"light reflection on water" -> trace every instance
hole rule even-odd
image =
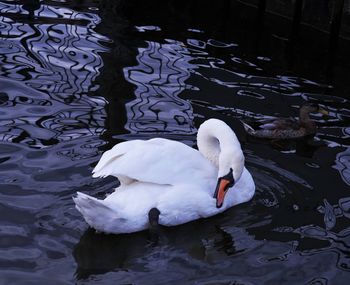
[[[350,206],[348,190],[349,182],[349,102],[344,98],[324,95],[331,87],[298,77],[268,73],[264,68],[271,60],[260,55],[254,58],[242,56],[239,43],[215,40],[194,27],[171,36],[160,34],[166,29],[158,24],[128,26],[141,41],[135,42],[110,40],[116,35],[97,32],[99,23],[121,19],[101,19],[98,11],[104,12],[99,2],[80,4],[70,7],[65,2],[34,2],[37,6],[24,6],[19,2],[0,2],[0,85],[0,197],[0,258],[2,282],[18,284],[42,284],[54,281],[61,284],[80,279],[103,284],[109,283],[180,284],[186,282],[204,284],[259,284],[263,283],[320,284],[345,281],[350,265],[348,255]],[[101,235],[89,230],[74,206],[71,197],[76,191],[83,191],[101,198],[118,184],[114,179],[92,180],[90,171],[106,145],[117,139],[148,138],[160,136],[176,139],[194,146],[197,126],[209,116],[223,119],[236,129],[245,151],[247,166],[252,173],[257,186],[257,194],[251,202],[234,208],[218,216],[174,228],[164,229],[157,247],[151,244],[147,233],[114,236]],[[306,101],[318,102],[331,112],[329,118],[313,115],[320,128],[315,138],[283,143],[257,141],[246,137],[239,122],[241,118],[262,118],[270,116],[296,116],[300,105]],[[120,69],[132,91],[132,96],[113,90],[114,95],[101,93],[98,79],[116,71],[102,58],[126,46],[133,50],[132,59],[134,63]],[[125,113],[120,114],[125,124],[120,136],[106,135],[112,116],[105,111],[108,105],[113,106],[113,96],[125,102]]]
[[[168,40],[168,43],[161,44],[154,42],[147,42],[147,48],[138,49],[139,54],[137,58],[139,65],[134,67],[128,67],[123,70],[127,81],[136,85],[135,94],[136,98],[126,104],[126,112],[128,117],[128,121],[125,127],[132,135],[145,133],[149,134],[166,133],[175,134],[194,135],[197,131],[193,124],[193,111],[190,102],[179,98],[178,95],[186,89],[191,88],[184,83],[190,76],[190,69],[194,68],[194,65],[190,64],[191,57],[189,51],[178,42]]]

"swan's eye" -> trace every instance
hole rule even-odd
[[[234,177],[233,176],[233,172],[232,168],[230,168],[230,172],[224,176],[222,178],[229,182],[227,185],[227,189],[233,187],[235,183]]]

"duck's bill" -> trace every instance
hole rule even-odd
[[[232,181],[229,180],[224,178],[219,178],[214,195],[214,197],[216,200],[216,206],[217,208],[221,208],[223,204],[225,196],[230,186],[232,186]]]
[[[326,110],[322,108],[319,108],[318,112],[324,115],[324,116],[328,116],[329,114],[330,113]]]

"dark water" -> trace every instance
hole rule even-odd
[[[299,59],[293,68],[283,52],[285,43],[264,41],[265,34],[256,37],[249,23],[235,19],[246,10],[237,11],[224,2],[214,7],[194,1],[143,1],[62,1],[0,1],[0,284],[295,284],[347,284],[350,276],[350,128],[349,124],[350,104],[345,98],[350,82],[341,80],[328,81],[318,61]],[[74,207],[71,197],[78,190],[101,198],[118,184],[114,179],[91,179],[91,171],[103,151],[120,141],[137,138],[168,137],[195,146],[195,137],[199,124],[209,116],[223,119],[236,130],[245,151],[247,166],[256,181],[257,193],[251,202],[233,208],[218,216],[177,227],[165,229],[157,246],[151,245],[147,232],[120,236],[98,234],[89,229]],[[285,143],[253,140],[245,136],[239,119],[272,116],[296,116],[300,105],[305,101],[316,102],[330,111],[329,117],[313,116],[320,129],[315,138]]]

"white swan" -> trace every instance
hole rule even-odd
[[[77,208],[90,226],[101,232],[112,233],[129,233],[144,230],[150,226],[149,213],[152,208],[158,209],[158,223],[167,226],[174,226],[198,219],[215,215],[237,204],[245,202],[251,199],[255,191],[255,185],[250,173],[244,166],[244,156],[239,141],[234,133],[228,125],[218,119],[209,119],[200,126],[197,136],[198,151],[180,142],[159,138],[151,139],[146,141],[136,140],[119,143],[110,150],[105,152],[93,171],[93,177],[105,177],[111,175],[118,177],[122,185],[102,201],[79,192],[74,199]]]

